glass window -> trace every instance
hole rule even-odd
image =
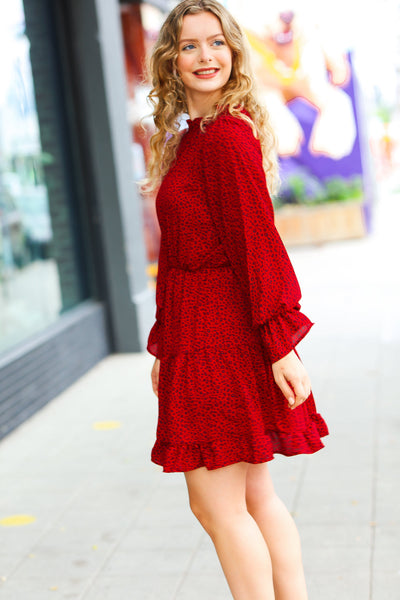
[[[58,155],[42,150],[40,126],[49,127],[48,123],[42,124],[38,115],[30,56],[31,44],[25,32],[25,18],[22,0],[12,0],[0,4],[0,352],[17,343],[55,321],[62,311],[82,300],[82,295],[75,285],[75,292],[71,295],[71,282],[67,285],[63,280],[63,269],[61,265],[69,263],[69,279],[73,278],[70,266],[77,264],[70,241],[74,236],[70,226],[70,217],[66,199],[60,191],[64,184],[48,177],[59,159]],[[57,222],[52,223],[52,188],[57,192]],[[69,290],[67,306],[63,287]],[[58,233],[64,231],[64,239],[60,241]]]

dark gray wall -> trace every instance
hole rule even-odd
[[[104,309],[101,304],[89,301],[63,315],[59,321],[45,331],[27,340],[0,358],[0,440],[75,381],[109,353],[109,349],[105,333],[105,322]]]

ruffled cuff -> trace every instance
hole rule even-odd
[[[298,303],[293,309],[289,309],[283,313],[281,313],[270,319],[260,327],[260,331],[264,348],[266,349],[270,362],[273,363],[279,360],[292,351],[295,347],[305,336],[314,324],[304,314],[300,312],[300,306]]]
[[[161,336],[162,326],[159,320],[156,321],[151,329],[148,337],[147,350],[150,354],[154,355],[157,359],[161,353]]]

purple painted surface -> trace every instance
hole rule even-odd
[[[306,183],[307,195],[311,196],[318,187],[318,179],[322,185],[325,180],[335,177],[341,177],[345,179],[350,179],[356,176],[362,177],[364,196],[364,212],[368,231],[371,227],[373,192],[372,175],[367,157],[369,150],[366,132],[366,125],[360,105],[360,94],[353,70],[351,56],[348,56],[351,67],[351,76],[347,84],[342,88],[350,97],[354,113],[357,133],[351,153],[343,158],[337,160],[324,156],[312,154],[308,147],[313,126],[318,115],[317,109],[304,99],[298,98],[289,102],[288,107],[298,120],[303,130],[305,138],[299,155],[290,157],[281,157],[280,163],[282,183],[290,176],[296,174],[303,178]],[[336,125],[340,128],[340,122]]]

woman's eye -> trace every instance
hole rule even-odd
[[[212,43],[218,46],[226,45],[224,44],[226,43],[222,40],[216,40]]]
[[[189,50],[194,48],[194,45],[192,44],[188,44],[182,47],[183,52],[185,50]]]

